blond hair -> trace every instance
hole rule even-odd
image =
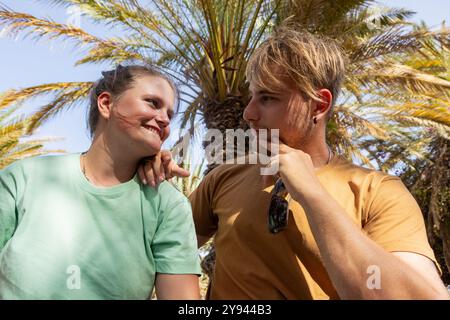
[[[246,78],[259,88],[270,91],[279,91],[286,86],[286,78],[292,80],[299,91],[306,100],[321,101],[316,90],[323,89],[328,89],[332,94],[331,110],[335,103],[343,81],[345,72],[345,56],[337,43],[331,39],[324,38],[302,31],[298,31],[288,27],[280,27],[275,33],[265,40],[259,48],[251,56],[247,65]]]

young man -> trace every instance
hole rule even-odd
[[[276,196],[271,194],[277,177],[260,175],[260,165],[222,165],[210,172],[190,197],[200,246],[215,233],[216,262],[210,295],[210,299],[448,299],[448,294],[440,279],[434,254],[427,241],[423,218],[418,206],[399,178],[359,167],[332,153],[326,142],[326,126],[344,77],[344,59],[338,47],[333,42],[288,29],[281,29],[266,41],[253,55],[248,64],[247,72],[252,98],[244,112],[244,117],[253,129],[279,129],[280,151],[271,161],[279,167],[278,173],[290,196],[287,228],[274,234],[268,231],[268,210],[276,211]],[[180,174],[173,162],[163,156],[167,175]],[[160,170],[160,165],[146,167],[148,178]]]

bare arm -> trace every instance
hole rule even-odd
[[[156,295],[159,300],[199,300],[200,298],[199,279],[197,275],[185,274],[167,274],[157,273],[156,278],[155,286],[156,290]]]
[[[418,254],[401,252],[395,253],[389,253],[361,232],[346,214],[340,206],[324,189],[314,195],[308,195],[301,200],[325,266],[334,285],[340,297],[344,299],[449,299],[448,293],[438,276],[435,266],[429,259]],[[375,266],[380,272],[380,285],[378,289],[368,285],[370,266]]]
[[[362,232],[336,200],[327,192],[318,179],[310,156],[302,151],[280,144],[280,155],[272,159],[279,163],[279,172],[290,194],[304,209],[312,232],[319,249],[322,260],[333,284],[341,298],[346,299],[449,299],[449,295],[438,275],[433,264],[428,258],[415,253],[390,253]],[[371,284],[370,279],[372,271],[379,279],[379,283]]]

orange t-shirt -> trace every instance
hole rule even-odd
[[[268,210],[272,185],[265,187],[259,165],[222,165],[206,176],[198,187],[190,196],[197,234],[204,236],[215,234],[216,261],[210,296],[211,299],[339,299],[320,258],[319,250],[313,236],[303,209],[296,201],[291,200],[289,204],[290,211],[287,229],[276,234],[271,234],[268,229]],[[418,253],[428,257],[437,264],[432,250],[427,240],[423,217],[417,203],[398,177],[391,176],[384,173],[359,167],[339,157],[335,157],[329,164],[316,170],[319,179],[327,191],[342,207],[351,219],[374,241],[388,251],[405,251]]]

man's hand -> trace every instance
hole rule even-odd
[[[280,143],[279,154],[271,158],[271,165],[279,165],[279,173],[288,191],[294,200],[300,203],[304,210],[311,230],[320,252],[325,268],[341,299],[448,299],[449,295],[441,280],[433,263],[430,259],[417,253],[403,252],[389,252],[374,241],[358,227],[341,206],[325,189],[321,184],[316,174],[310,155]],[[376,265],[381,270],[386,270],[381,279],[381,289],[374,290],[367,286],[367,268],[372,265]]]
[[[170,151],[166,150],[161,150],[150,160],[148,160],[139,166],[138,170],[138,174],[142,182],[151,186],[154,187],[161,182],[167,179],[169,179],[175,176],[180,177],[188,177],[190,174],[190,172],[178,166],[172,158]]]
[[[280,175],[285,185],[287,190],[293,199],[301,203],[305,196],[311,193],[315,193],[323,189],[322,185],[316,175],[314,166],[312,161],[310,155],[300,150],[294,149],[280,142],[279,147],[279,154],[271,158],[271,166],[278,165]]]

